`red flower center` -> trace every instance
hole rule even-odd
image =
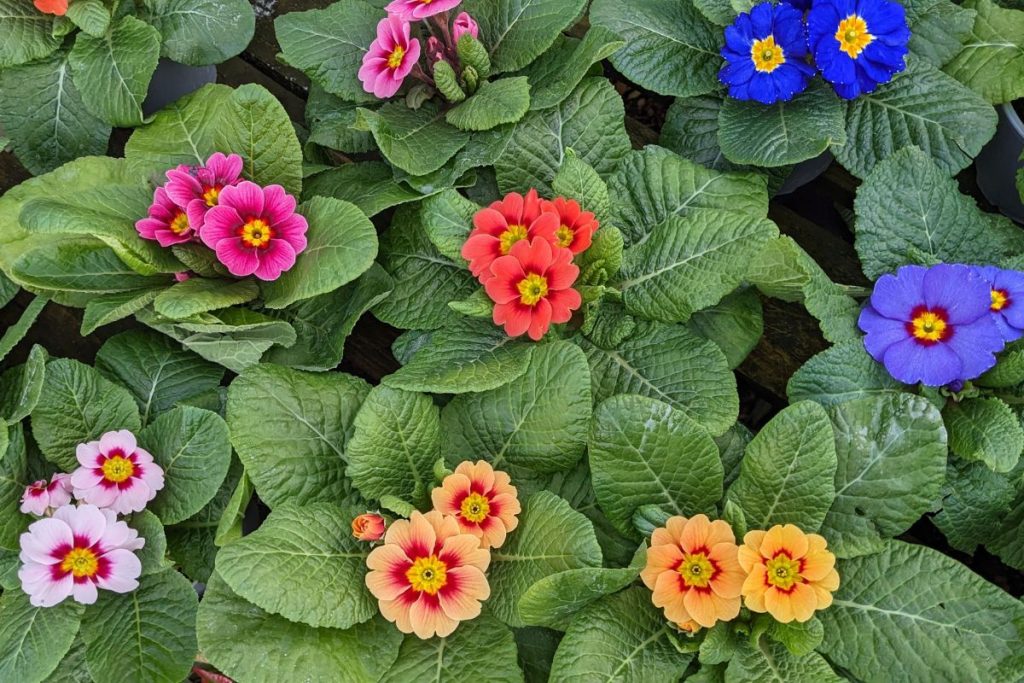
[[[925,346],[930,346],[940,342],[947,341],[952,337],[954,329],[948,321],[948,312],[942,308],[936,308],[930,309],[923,305],[917,307],[911,312],[910,321],[906,323],[906,329],[917,342]]]

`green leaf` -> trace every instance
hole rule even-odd
[[[85,336],[90,335],[99,328],[130,316],[152,303],[160,293],[164,291],[164,287],[153,288],[104,294],[91,298],[87,303],[84,311],[80,335]]]
[[[610,220],[612,211],[608,185],[587,162],[583,161],[574,151],[568,150],[564,160],[552,182],[552,189],[558,195],[577,200],[585,211],[593,212],[600,222],[605,223]]]
[[[842,580],[832,606],[818,615],[825,627],[825,639],[818,651],[860,680],[935,680],[942,677],[953,680],[1000,681],[1010,680],[1019,674],[1021,663],[1021,637],[1018,626],[1024,619],[1024,605],[1000,589],[981,579],[958,561],[929,548],[889,540],[881,553],[840,562],[837,568]],[[908,656],[907,643],[913,643],[913,656]]]
[[[227,420],[233,444],[263,502],[273,508],[292,499],[310,502],[342,499],[346,494],[344,476],[344,449],[351,433],[354,417],[370,388],[364,381],[343,373],[313,374],[265,364],[246,369],[231,385],[228,394]]]
[[[397,657],[402,639],[399,631],[380,617],[346,630],[310,627],[267,612],[235,594],[218,574],[213,574],[198,611],[197,628],[200,648],[205,656],[220,670],[237,680],[324,680],[377,681]]]
[[[553,574],[532,585],[521,598],[519,606],[523,620],[528,624],[566,630],[573,618],[588,605],[603,597],[617,592],[635,581],[639,575],[640,567],[615,569],[595,568],[587,567]]]
[[[453,634],[447,637],[422,640],[412,635],[406,636],[394,664],[380,680],[384,683],[405,683],[413,681],[464,681],[485,680],[489,683],[520,683],[523,679],[517,664],[517,650],[512,631],[488,614],[461,624]]]
[[[812,652],[801,657],[796,657],[781,643],[759,640],[756,645],[741,641],[738,651],[729,663],[725,673],[726,680],[737,683],[840,683],[845,680],[834,672],[827,661],[818,653]]]
[[[528,368],[535,345],[506,336],[503,329],[486,320],[461,319],[433,334],[429,344],[418,351],[406,365],[382,380],[382,384],[399,389],[431,393],[459,393],[484,391],[497,388],[523,375]]]
[[[747,447],[738,477],[728,491],[728,499],[740,505],[750,529],[767,529],[776,524],[793,523],[806,532],[818,531],[836,495],[835,483],[837,467],[836,446],[829,417],[820,405],[809,402],[800,402],[787,407],[772,419],[754,438]]]
[[[986,544],[997,537],[1007,518],[1007,511],[1012,509],[1016,492],[1013,484],[1006,476],[994,472],[982,463],[966,463],[953,460],[947,469],[942,510],[932,517],[933,522],[942,532],[953,547],[964,552],[973,553],[979,544]]]
[[[751,173],[727,173],[706,169],[662,147],[650,145],[641,150],[630,152],[609,179],[608,190],[617,199],[613,209],[613,223],[622,230],[630,245],[645,241],[657,226],[671,217],[701,216],[706,209],[728,210],[758,218],[766,218],[768,208],[768,196],[764,177]]]
[[[31,606],[28,596],[19,590],[7,590],[0,597],[0,680],[11,681],[41,681],[52,673],[71,646],[79,629],[82,607],[71,599],[51,608],[39,608]]]
[[[13,263],[10,273],[13,280],[24,286],[70,293],[81,293],[85,294],[122,292],[168,284],[167,276],[141,275],[128,265],[108,246],[92,238],[66,236],[40,243],[38,247],[24,253]]]
[[[805,91],[791,100],[767,106],[757,102],[726,98],[719,113],[719,141],[723,155],[731,162],[766,167],[779,167],[811,159],[833,146],[840,150],[846,149],[848,135],[844,128],[842,104],[832,88],[820,79],[814,79]]]
[[[69,55],[69,60],[76,85],[87,108],[95,115],[113,126],[128,127],[143,123],[142,103],[146,96],[150,80],[157,66],[160,50],[160,33],[150,25],[132,16],[122,18],[102,36],[94,37],[85,32],[79,34]]]
[[[254,492],[252,483],[242,467],[242,473],[234,489],[216,528],[215,545],[221,547],[242,537],[243,533],[242,524]]]
[[[586,0],[466,0],[460,8],[471,14],[480,26],[480,40],[488,47],[494,72],[512,71],[523,68],[546,51],[560,33],[577,19],[585,8]]]
[[[1017,496],[1013,501],[1008,511],[1004,507],[1002,511],[1003,523],[986,543],[987,550],[999,557],[1002,562],[1019,570],[1024,569],[1024,539],[1019,531],[1024,527],[1024,492],[1019,492]]]
[[[474,95],[448,111],[444,117],[448,123],[462,130],[475,131],[489,130],[500,125],[518,121],[528,110],[530,102],[530,86],[526,77],[510,77],[494,81],[484,81]]]
[[[126,429],[136,433],[141,427],[136,401],[127,390],[107,380],[95,369],[70,359],[56,359],[47,364],[40,401],[32,411],[33,435],[46,458],[70,472],[78,466],[75,451],[77,445],[99,439],[105,432]]]
[[[461,250],[473,227],[473,216],[482,208],[453,189],[448,189],[424,200],[419,217],[429,239],[441,254],[463,270],[465,262],[461,255]],[[402,229],[403,225],[413,221],[408,217],[402,217],[406,220],[394,222],[388,234]],[[431,297],[425,297],[421,304],[428,304]]]
[[[812,357],[792,375],[787,386],[787,395],[792,403],[807,400],[815,401],[826,407],[869,396],[884,396],[901,391],[902,385],[890,376],[884,367],[868,355],[860,338],[840,343]]]
[[[191,517],[165,529],[168,552],[185,575],[194,582],[208,583],[213,572],[219,547],[216,542],[219,522],[232,526],[237,508],[229,509],[233,501],[233,495],[243,476],[243,468],[238,458],[233,458],[227,474],[214,496],[201,510]],[[241,536],[240,519],[236,538]]]
[[[693,314],[687,324],[691,331],[714,342],[726,356],[730,368],[737,368],[758,343],[763,333],[763,314],[761,302],[755,289],[749,288],[734,292],[712,307],[704,309]]]
[[[290,504],[278,506],[256,531],[222,548],[216,562],[217,572],[234,592],[265,610],[314,627],[348,628],[368,619],[378,612],[376,602],[364,585],[369,546],[354,539],[351,533],[351,516],[341,508],[328,503]],[[304,589],[298,590],[280,590],[282,577]]]
[[[696,336],[683,326],[643,323],[632,336],[612,349],[603,349],[584,339],[579,341],[590,362],[593,396],[596,403],[617,394],[637,394],[662,401],[683,413],[715,435],[723,433],[736,421],[739,403],[734,376],[724,355],[714,343]]]
[[[723,42],[721,29],[708,21],[691,3],[672,0],[643,0],[626,4],[613,0],[594,0],[591,9],[591,21],[612,31],[626,41],[626,46],[611,56],[611,63],[628,79],[644,88],[664,95],[682,97],[705,94],[717,90],[720,86],[716,75],[722,64],[720,50]]]
[[[667,404],[645,397],[625,395],[613,397],[599,404],[595,412],[589,443],[589,460],[598,504],[618,531],[632,537],[637,535],[633,525],[633,514],[644,506],[655,505],[666,513],[688,516],[714,511],[717,502],[721,499],[723,470],[717,446],[708,433],[680,411],[674,410]]]
[[[318,196],[328,197],[353,203],[365,214],[372,217],[391,207],[422,199],[424,195],[396,182],[391,168],[387,163],[376,161],[365,161],[346,164],[318,174],[306,180],[304,187],[304,195],[307,199]]]
[[[154,300],[154,308],[158,314],[171,318],[180,319],[189,318],[198,314],[249,302],[259,296],[259,288],[253,280],[225,280],[194,277],[185,281],[177,283],[162,291]]]
[[[963,4],[967,9],[976,10],[977,16],[969,35],[964,42],[962,49],[945,68],[946,72],[980,94],[988,101],[994,104],[1008,102],[1024,96],[1024,17],[1019,8],[1014,9],[1001,7],[990,0],[969,0]]]
[[[766,614],[762,618],[769,623],[767,634],[776,641],[783,644],[790,653],[798,657],[803,657],[816,649],[821,643],[824,637],[824,628],[821,622],[817,617],[813,617],[808,621],[803,623],[795,621],[786,624],[776,621]]]
[[[992,388],[1012,388],[1024,382],[1024,344],[1018,343],[1010,343],[1002,353],[997,354],[997,364],[974,382],[979,385]]]
[[[694,5],[708,20],[721,27],[730,26],[736,17],[737,13],[729,0],[695,0]]]
[[[0,376],[0,421],[12,425],[27,417],[38,403],[42,390],[48,354],[42,346],[37,344],[32,346],[25,363],[7,370]]]
[[[949,432],[949,449],[956,455],[968,461],[980,461],[996,472],[1005,473],[1014,469],[1024,448],[1024,431],[1018,418],[1006,403],[996,397],[965,400],[948,404],[942,414]]]
[[[940,413],[927,399],[902,392],[859,399],[834,406],[829,411],[834,431],[838,465],[835,482],[836,498],[822,525],[821,532],[828,540],[832,552],[841,557],[849,557],[878,551],[883,540],[905,532],[925,513],[931,509],[945,481],[946,463],[946,433]]]
[[[13,350],[29,331],[48,302],[46,298],[36,296],[32,299],[14,324],[7,328],[0,337],[0,362]]]
[[[0,425],[0,548],[16,551],[20,551],[20,536],[27,528],[32,519],[20,511],[21,498],[24,494],[26,484],[30,481],[27,466],[26,442],[22,423],[16,423],[8,427]]]
[[[255,26],[255,18],[252,5],[244,0],[144,0],[143,18],[161,32],[163,41],[161,55],[177,62],[197,66],[221,63],[241,53],[253,37]]]
[[[262,285],[264,305],[272,309],[280,309],[304,299],[330,292],[356,279],[371,266],[377,253],[376,231],[366,215],[353,204],[325,197],[315,197],[300,206],[300,213],[307,218],[309,225],[307,236],[308,244],[305,250],[299,254],[294,267],[280,276],[277,280]]]
[[[675,99],[666,112],[666,118],[660,132],[659,144],[664,147],[695,163],[710,169],[723,171],[736,169],[739,167],[725,158],[719,145],[718,133],[719,125],[719,113],[725,99],[724,94],[715,93],[707,95]]]
[[[529,113],[514,126],[511,139],[494,165],[499,187],[503,192],[516,191],[524,192],[535,187],[541,195],[551,196],[551,183],[565,159],[567,149],[572,149],[602,176],[609,174],[631,148],[624,126],[624,111],[622,99],[608,81],[602,78],[586,78],[556,107]]]
[[[994,133],[997,119],[994,109],[975,92],[916,56],[908,54],[906,71],[871,93],[864,94],[848,103],[846,117],[847,144],[835,149],[836,158],[849,172],[864,179],[877,164],[905,147],[916,145],[932,158],[947,176],[954,174],[968,165]]]
[[[289,116],[278,99],[260,85],[246,84],[235,89],[224,103],[221,121],[213,136],[217,148],[239,154],[244,160],[243,173],[246,179],[261,185],[279,184],[289,193],[296,196],[300,195],[302,186],[302,151]]]
[[[492,552],[488,578],[491,590],[488,606],[500,620],[514,627],[526,626],[519,605],[521,598],[531,586],[547,576],[567,570],[601,566],[601,552],[590,521],[580,513],[572,509],[566,501],[549,492],[538,492],[524,499],[517,529],[500,549]]]
[[[71,648],[61,661],[56,670],[45,679],[44,683],[94,683],[89,675],[86,662],[84,642],[80,633],[75,637]]]
[[[905,5],[907,22],[911,30],[910,48],[913,53],[940,68],[961,52],[962,43],[970,35],[975,24],[976,13],[971,9],[966,9],[948,0],[909,0]]]
[[[111,13],[102,0],[79,0],[68,5],[66,17],[70,20],[85,33],[96,38],[101,38],[106,34],[111,22]]]
[[[128,523],[130,527],[136,530],[141,538],[145,539],[145,544],[143,548],[135,553],[142,565],[142,575],[146,576],[163,571],[169,566],[167,559],[167,544],[164,526],[159,518],[148,508],[140,512],[133,513]]]
[[[365,92],[357,74],[368,47],[375,38],[377,24],[384,16],[384,11],[362,0],[331,4],[327,9],[285,13],[274,20],[276,38],[281,47],[284,62],[304,72],[328,92],[353,102],[372,102],[377,98]]]
[[[378,500],[387,495],[417,505],[427,502],[433,483],[433,466],[442,455],[440,412],[429,396],[393,389],[382,385],[371,390],[355,418],[353,434],[345,452],[349,463],[346,474],[365,498]]]
[[[374,150],[374,141],[370,133],[354,130],[358,103],[342,99],[326,91],[318,83],[312,82],[305,112],[306,123],[309,129],[309,142],[347,153],[360,153]],[[281,20],[286,16],[295,16],[295,12],[288,15],[282,15]]]
[[[53,53],[61,44],[61,36],[55,35],[52,30],[54,17],[36,10],[28,0],[0,0],[0,33],[6,37],[0,45],[0,70],[44,58]]]
[[[699,211],[690,217],[672,217],[652,229],[645,240],[625,250],[623,255],[622,280],[618,285],[627,311],[640,317],[667,322],[684,322],[696,311],[716,304],[739,285],[745,276],[749,263],[768,240],[778,236],[778,229],[770,220],[730,211]]]
[[[371,132],[382,154],[394,165],[412,175],[424,175],[439,169],[469,142],[469,134],[444,122],[444,113],[433,103],[428,103],[416,110],[410,109],[403,103],[392,102],[385,105],[378,110],[362,109],[357,110],[356,129]]]
[[[88,669],[94,680],[132,680],[177,683],[188,675],[198,648],[194,628],[198,603],[197,596],[190,582],[174,570],[167,570],[141,579],[139,589],[125,594],[104,594],[94,607],[86,611],[82,623]]]
[[[681,679],[692,657],[679,651],[671,642],[676,632],[651,602],[650,593],[646,588],[635,587],[600,600],[581,611],[573,621],[557,649],[551,671],[551,683],[598,680],[617,681],[642,681],[646,683],[673,683]]]
[[[539,346],[533,352],[525,374],[493,390],[456,396],[445,407],[441,417],[447,439],[446,452],[450,460],[485,458],[496,467],[510,466],[545,473],[568,470],[579,461],[584,452],[592,407],[589,366],[579,348],[567,342],[555,342]]]
[[[530,110],[540,110],[556,106],[564,100],[587,74],[593,64],[607,58],[626,44],[619,36],[600,26],[591,26],[581,40],[559,35],[551,47],[519,73],[530,80]]]
[[[924,260],[953,263],[990,263],[1002,256],[1024,251],[1024,236],[1008,219],[980,211],[972,198],[959,194],[958,185],[916,148],[902,150],[879,164],[858,190],[854,206],[857,216],[855,245],[865,273],[871,279],[896,270],[899,266]]]
[[[42,59],[11,68],[0,68],[0,123],[11,140],[12,149],[22,164],[32,173],[38,175],[55,169],[64,163],[81,156],[104,154],[112,128],[87,110],[80,91],[73,81],[69,59],[69,50],[63,49],[53,52],[53,47],[37,51]],[[44,16],[32,7],[23,10],[24,1],[0,0],[0,22],[4,22],[3,14],[7,11]],[[5,48],[20,41],[5,40],[0,46],[0,66],[2,66]],[[51,17],[46,17],[46,25],[51,24]],[[24,28],[37,25],[25,23]]]

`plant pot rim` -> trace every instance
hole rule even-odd
[[[1024,139],[1024,123],[1014,107],[1012,102],[1007,102],[1000,105],[999,106],[1011,127],[1020,138]]]

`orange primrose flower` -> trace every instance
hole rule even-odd
[[[66,14],[68,7],[68,0],[34,0],[34,5],[40,12],[59,16],[63,16]]]
[[[356,540],[370,542],[378,541],[383,538],[385,533],[386,523],[382,515],[368,512],[355,517],[352,521],[352,532]]]
[[[737,559],[738,550],[733,532],[729,524],[721,520],[710,521],[708,517],[702,514],[689,518],[681,516],[671,517],[663,528],[654,529],[647,555],[647,563],[640,576],[647,587],[653,591],[653,605],[664,608],[665,616],[684,630],[692,632],[699,627],[712,627],[718,620],[727,621],[736,617],[740,608],[740,590],[745,576]]]
[[[409,520],[396,520],[387,530],[383,545],[373,549],[367,559],[368,572],[365,578],[366,586],[378,600],[381,614],[405,633],[413,633],[421,639],[450,636],[460,621],[474,618],[481,613],[481,602],[490,596],[490,587],[484,574],[490,561],[489,551],[480,548],[477,536],[461,532],[455,519],[434,511],[423,514],[414,510]]]
[[[508,473],[494,470],[488,462],[481,460],[475,463],[467,461],[461,463],[452,474],[446,477],[440,487],[433,489],[432,498],[435,509],[445,515],[451,515],[457,520],[462,532],[472,534],[481,540],[481,546],[485,548],[497,548],[502,546],[508,533],[518,526],[517,516],[522,510],[518,500],[516,487],[512,486]]]
[[[835,567],[835,556],[826,549],[827,541],[819,534],[806,534],[793,524],[775,525],[767,531],[757,530],[748,532],[739,551],[739,563],[748,574],[742,588],[745,605],[752,611],[762,613],[767,612],[782,623],[809,621],[816,610],[824,609],[832,604],[832,593],[839,587],[840,579]]]
[[[560,219],[560,224],[555,233],[555,239],[558,246],[569,249],[576,255],[591,247],[593,235],[600,225],[593,212],[583,211],[577,201],[558,196],[554,201],[544,202],[543,206],[558,214]]]

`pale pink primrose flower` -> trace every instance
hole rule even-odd
[[[261,187],[247,180],[236,186],[225,188],[220,198],[220,204],[209,211],[201,238],[206,245],[215,251],[220,262],[227,267],[231,274],[240,277],[254,274],[257,278],[267,281],[275,280],[295,264],[296,256],[306,248],[308,224],[304,217],[295,212],[296,200],[279,185]]]
[[[70,475],[63,473],[55,473],[49,483],[44,479],[35,482],[26,488],[21,500],[20,510],[22,513],[42,516],[52,509],[58,508],[71,502],[72,486],[70,482]]]
[[[390,13],[406,21],[416,21],[451,10],[460,4],[462,0],[394,0],[384,8]]]
[[[195,228],[189,221],[186,210],[175,203],[169,196],[164,187],[157,187],[154,193],[153,202],[149,208],[147,217],[136,222],[135,227],[141,237],[145,239],[157,241],[162,247],[166,247],[191,241],[196,234]]]
[[[421,48],[419,40],[411,38],[411,26],[397,16],[392,15],[378,23],[377,37],[371,44],[364,56],[358,76],[362,83],[365,91],[383,99],[393,96],[416,65],[421,53]]]
[[[29,595],[31,604],[38,607],[51,607],[71,596],[80,604],[93,604],[97,598],[97,587],[122,594],[137,589],[142,564],[134,552],[145,546],[145,539],[139,538],[138,532],[122,521],[117,521],[114,512],[86,504],[81,506],[66,505],[57,509],[51,517],[35,521],[20,537],[20,560],[23,564],[18,573],[23,591]]]
[[[168,180],[164,188],[171,200],[184,209],[192,229],[198,232],[203,228],[207,211],[218,204],[220,194],[224,188],[238,184],[242,180],[243,160],[238,154],[225,155],[217,151],[209,157],[203,167],[193,168],[182,165],[166,173]]]
[[[162,468],[154,463],[152,455],[138,446],[135,436],[128,429],[104,433],[99,440],[78,445],[76,455],[81,466],[71,476],[75,497],[91,505],[110,509],[119,514],[142,511],[164,486],[164,474]]]
[[[479,38],[479,27],[476,21],[466,12],[462,12],[457,16],[452,25],[454,42],[455,40],[456,44],[463,35],[468,34],[475,38]]]

